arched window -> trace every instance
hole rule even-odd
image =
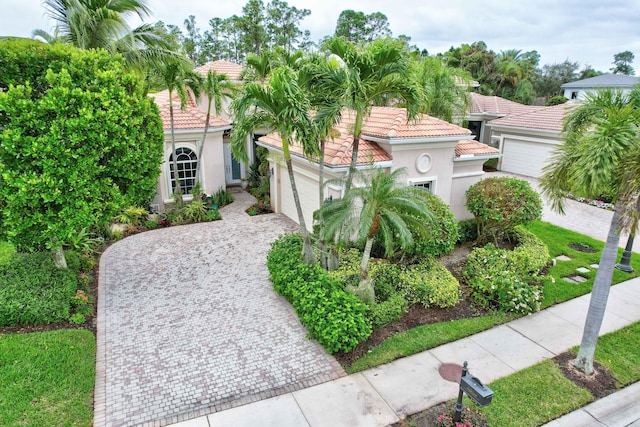
[[[196,153],[192,150],[186,147],[176,148],[178,178],[180,181],[180,187],[183,194],[190,194],[196,182],[196,172],[198,159]],[[176,182],[174,174],[173,157],[171,154],[168,165],[170,174],[171,190],[173,192],[176,186]]]

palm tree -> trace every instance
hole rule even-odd
[[[202,83],[201,92],[207,96],[207,113],[205,123],[205,127],[202,138],[197,150],[197,159],[201,159],[204,144],[208,131],[211,113],[212,103],[214,108],[214,115],[218,115],[222,108],[222,98],[233,95],[237,90],[236,86],[229,80],[226,74],[222,73],[218,73],[214,70],[209,70]],[[200,174],[202,161],[198,161],[196,168],[196,183],[200,182]]]
[[[146,0],[45,0],[44,4],[48,15],[56,22],[55,33],[51,35],[42,30],[35,30],[33,36],[41,38],[49,43],[62,41],[82,49],[104,48],[111,53],[121,53],[130,67],[144,67],[175,57],[176,54],[170,51],[168,45],[151,25],[143,24],[134,29],[130,29],[126,19],[133,14],[141,20],[150,15],[150,10],[146,4]]]
[[[412,66],[412,77],[421,89],[423,100],[420,104],[419,112],[451,122],[461,123],[466,113],[470,100],[468,93],[471,80],[471,76],[463,70],[446,66],[441,58],[435,57],[416,58]]]
[[[363,186],[352,187],[342,198],[323,205],[320,211],[322,222],[319,233],[321,237],[327,240],[338,234],[345,236],[356,236],[359,241],[365,241],[363,256],[360,266],[360,281],[355,293],[366,302],[375,301],[375,291],[369,275],[368,265],[374,239],[379,235],[387,256],[391,256],[393,251],[399,245],[404,249],[414,244],[411,230],[425,231],[433,216],[424,194],[424,189],[398,184],[399,178],[406,173],[406,168],[401,168],[389,173],[378,166],[366,172],[359,172],[358,177]]]
[[[606,306],[618,250],[621,217],[630,217],[633,209],[637,210],[638,184],[634,188],[633,161],[640,158],[639,126],[640,122],[640,104],[630,103],[630,98],[619,91],[604,90],[588,96],[583,104],[570,111],[564,121],[565,142],[554,153],[550,162],[545,168],[541,183],[543,193],[551,200],[553,209],[563,213],[564,195],[568,192],[587,197],[595,197],[614,188],[618,196],[607,239],[595,278],[581,344],[575,363],[578,368],[587,373],[592,373],[594,353]],[[636,203],[630,206],[627,202],[631,194],[636,196]],[[629,227],[635,227],[634,220]]]
[[[278,133],[281,139],[284,159],[286,164],[299,221],[301,234],[303,238],[303,256],[306,263],[311,264],[315,262],[315,258],[303,214],[299,194],[296,187],[290,151],[289,147],[296,140],[302,144],[305,155],[312,156],[317,155],[318,147],[313,124],[309,114],[311,106],[307,95],[298,84],[298,77],[295,71],[287,67],[281,67],[272,72],[268,82],[264,84],[250,82],[245,84],[239,96],[235,98],[230,107],[236,120],[231,136],[231,148],[235,158],[246,162],[248,158],[246,151],[246,137],[257,129],[263,127],[267,128]]]
[[[343,66],[330,70],[322,81],[321,88],[325,93],[340,93],[339,104],[355,113],[355,122],[353,132],[353,144],[352,157],[345,189],[351,188],[353,176],[356,170],[359,143],[364,120],[369,116],[372,106],[404,101],[409,113],[409,118],[413,118],[417,112],[416,108],[419,102],[417,89],[408,82],[408,54],[402,42],[390,39],[378,39],[363,47],[339,38],[332,38],[325,41],[324,48],[328,53],[338,58]]]
[[[186,106],[188,99],[188,88],[192,91],[195,97],[199,98],[202,77],[197,73],[193,71],[191,65],[185,61],[176,61],[178,60],[161,64],[150,70],[150,78],[155,81],[162,87],[168,90],[169,96],[170,127],[171,131],[172,156],[173,160],[172,165],[172,171],[175,181],[175,187],[173,193],[178,199],[181,197],[181,184],[178,173],[177,159],[175,143],[173,97],[175,92],[180,99],[181,109]]]
[[[300,66],[299,74],[302,83],[309,95],[312,108],[315,112],[313,120],[315,131],[320,141],[320,150],[318,162],[319,168],[319,188],[318,195],[320,208],[323,204],[325,199],[324,194],[324,158],[327,139],[339,136],[339,132],[335,128],[341,117],[342,107],[339,93],[329,93],[325,91],[327,85],[323,85],[323,79],[334,71],[339,65],[335,59],[331,60],[319,55],[311,55],[296,63]],[[334,247],[329,249],[325,240],[321,238],[316,242],[321,254],[321,265],[328,270],[333,270],[337,267],[338,261]],[[322,222],[322,218],[318,218],[318,222]]]

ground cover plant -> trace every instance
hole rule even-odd
[[[0,425],[5,426],[91,426],[93,419],[93,395],[95,372],[95,341],[93,333],[86,330],[60,330],[55,331],[21,334],[0,334]]]

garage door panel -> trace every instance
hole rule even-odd
[[[300,199],[307,228],[311,229],[313,218],[313,212],[318,209],[318,186],[317,181],[296,172],[295,177],[295,181]],[[281,206],[283,213],[297,223],[299,222],[292,191],[289,176],[287,170],[283,166],[281,178],[282,200]]]
[[[505,138],[503,142],[503,152],[500,169],[506,172],[514,173],[539,178],[542,174],[542,169],[550,159],[556,145],[515,139]]]

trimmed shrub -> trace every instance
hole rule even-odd
[[[497,248],[492,244],[488,244],[484,247],[474,249],[469,256],[465,267],[462,273],[472,290],[471,296],[483,307],[497,308],[501,311],[528,314],[539,310],[542,297],[542,287],[538,286],[540,281],[539,271],[546,265],[549,259],[548,248],[537,237],[523,228],[519,226],[514,233],[519,242],[519,246],[512,251]]]
[[[459,235],[458,224],[449,206],[445,203],[436,195],[427,192],[425,196],[427,199],[430,209],[434,216],[433,223],[428,226],[427,235],[419,237],[415,237],[415,245],[407,250],[407,254],[412,255],[426,255],[439,256],[449,253],[454,247]]]
[[[79,266],[79,260],[76,254],[67,253],[68,269],[60,270],[55,267],[50,253],[39,252],[28,254],[23,253],[13,254],[10,263],[0,266],[0,326],[7,326],[28,324],[33,325],[49,324],[66,321],[69,317],[72,298],[76,294],[77,282],[76,276]]]
[[[371,320],[374,329],[381,328],[398,319],[408,310],[408,302],[401,296],[396,294],[391,296],[383,302],[375,302],[369,306],[368,316]]]
[[[371,334],[371,323],[367,316],[367,306],[359,301],[355,296],[344,290],[344,286],[329,275],[317,264],[313,265],[305,265],[301,257],[302,239],[298,234],[282,235],[273,243],[267,258],[267,264],[274,289],[293,305],[302,324],[308,329],[310,337],[314,338],[330,353],[351,350]]]
[[[385,289],[392,287],[396,293],[411,303],[419,303],[426,307],[449,307],[455,305],[459,298],[459,283],[446,268],[429,255],[420,258],[419,262],[409,265],[398,264],[382,261],[373,265],[371,272],[376,288]]]
[[[466,191],[466,206],[476,219],[478,230],[478,240],[482,242],[495,241],[512,230],[517,226],[540,218],[542,213],[542,202],[538,193],[532,189],[527,181],[511,177],[493,177],[484,179],[473,185]]]
[[[395,252],[401,257],[405,255],[412,256],[431,255],[435,257],[449,253],[453,249],[458,238],[458,224],[449,206],[445,203],[436,195],[427,192],[423,192],[433,216],[433,220],[427,226],[426,232],[410,229],[415,243],[410,247],[403,250],[399,247],[395,248]],[[383,246],[377,238],[375,243],[374,252],[384,258],[384,251]]]

